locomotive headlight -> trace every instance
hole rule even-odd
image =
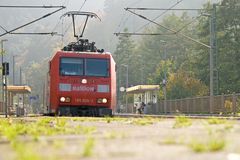
[[[87,83],[87,80],[86,79],[82,79],[82,83],[85,84]]]
[[[107,103],[107,99],[105,98],[99,98],[98,100],[97,98],[97,103],[103,103],[103,104]]]
[[[67,103],[71,102],[71,98],[70,97],[66,97],[65,102],[69,102]]]
[[[105,98],[103,98],[102,101],[102,103],[107,103],[107,99]]]
[[[102,103],[102,99],[100,97],[98,100],[97,98],[97,103]]]
[[[65,102],[66,100],[66,98],[65,97],[61,97],[60,100],[60,102]]]
[[[71,98],[69,97],[60,97],[60,102],[64,102],[68,103],[71,102]]]

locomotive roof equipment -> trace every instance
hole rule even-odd
[[[101,19],[95,13],[91,12],[74,11],[70,11],[62,15],[62,17],[66,16],[72,16],[73,26],[74,37],[78,38],[77,39],[77,42],[72,42],[70,43],[61,50],[66,51],[70,51],[85,52],[83,51],[92,52],[96,52],[103,53],[104,51],[103,49],[99,50],[95,47],[95,42],[89,42],[88,39],[79,39],[83,37],[83,34],[85,30],[89,17],[92,18],[94,17],[95,18],[99,19],[101,22]],[[75,18],[76,15],[86,16],[85,23],[84,21],[84,26],[80,35],[76,35],[76,31]]]
[[[83,34],[85,30],[87,22],[88,22],[89,17],[92,18],[94,17],[95,18],[99,19],[101,22],[101,19],[97,16],[98,15],[92,12],[88,12],[76,11],[71,11],[69,12],[68,12],[62,15],[62,17],[65,17],[66,15],[68,16],[72,16],[73,26],[74,37],[78,38],[77,39],[77,40],[82,37],[83,37]],[[75,15],[79,15],[86,16],[86,17],[83,29],[81,33],[81,35],[77,36],[76,34],[75,19]]]

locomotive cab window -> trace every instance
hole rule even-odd
[[[88,76],[94,76],[105,77],[109,77],[109,60],[107,59],[95,59],[87,58],[86,61],[85,75]]]
[[[79,58],[75,59],[77,58],[61,58],[60,63],[60,75],[72,76],[70,75],[74,76],[77,75],[75,76],[83,75],[83,59]]]

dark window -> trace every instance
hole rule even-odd
[[[83,59],[79,58],[61,58],[60,67],[60,74],[63,75],[74,75],[72,76],[77,75],[75,76],[83,75]]]
[[[92,59],[88,58],[87,60],[86,58],[86,63],[85,67],[86,65],[85,74],[87,76],[93,76],[108,77],[109,75],[109,60],[105,59]]]

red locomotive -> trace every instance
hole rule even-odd
[[[102,51],[98,51],[94,45],[94,42],[90,44],[87,40],[80,39],[77,43],[72,43],[65,47],[62,51],[58,51],[53,57],[50,61],[49,67],[48,92],[49,96],[48,99],[48,113],[50,114],[77,116],[96,116],[111,115],[115,108],[116,104],[116,74],[115,61],[110,53],[106,53]]]

